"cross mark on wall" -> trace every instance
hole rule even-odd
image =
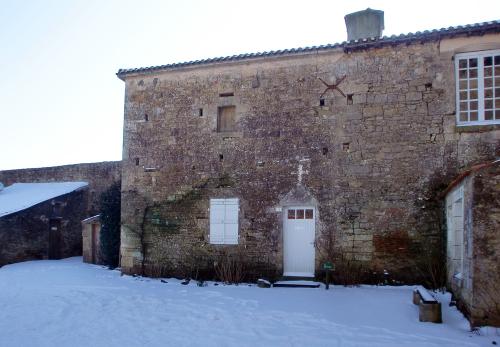
[[[303,165],[304,164],[299,164],[298,167],[297,171],[292,172],[292,174],[297,174],[298,185],[302,183],[302,179],[304,174],[308,174],[309,172],[308,170],[304,170]]]
[[[318,78],[326,87],[326,88],[322,94],[321,93],[320,99],[323,97],[328,90],[337,90],[343,97],[347,97],[346,96],[343,92],[338,86],[344,81],[347,76],[345,75],[339,79],[338,78],[334,84],[329,84],[327,83],[322,79],[318,77]]]

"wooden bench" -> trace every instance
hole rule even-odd
[[[414,289],[413,294],[413,303],[419,306],[419,321],[424,322],[442,323],[442,316],[441,305],[423,286],[419,286]]]

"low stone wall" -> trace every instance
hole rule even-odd
[[[20,169],[0,171],[0,181],[6,186],[16,183],[39,182],[84,181],[89,183],[89,197],[86,216],[97,215],[99,208],[99,200],[100,194],[104,191],[114,182],[121,179],[121,161],[110,161],[108,162],[86,163],[49,167]]]

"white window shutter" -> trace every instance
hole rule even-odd
[[[239,199],[210,199],[210,243],[215,244],[238,244],[238,223]]]
[[[224,244],[224,213],[225,215],[224,203],[222,199],[212,199],[210,202],[210,243],[217,244]]]
[[[238,210],[239,208],[238,199],[227,199],[225,207],[225,223],[224,238],[225,244],[238,244]]]

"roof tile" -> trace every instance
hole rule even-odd
[[[123,80],[126,75],[171,69],[185,66],[209,64],[216,62],[236,61],[246,59],[266,56],[277,56],[287,54],[293,54],[338,48],[344,48],[344,50],[366,49],[371,47],[375,47],[406,42],[410,43],[414,41],[433,40],[453,35],[458,35],[465,34],[469,35],[475,32],[478,36],[488,32],[500,32],[500,20],[496,20],[486,22],[455,26],[445,28],[420,31],[414,33],[386,36],[379,38],[374,37],[360,40],[342,41],[344,42],[317,46],[312,46],[272,51],[250,53],[221,57],[210,58],[198,60],[146,67],[123,69],[118,69],[117,76]]]

